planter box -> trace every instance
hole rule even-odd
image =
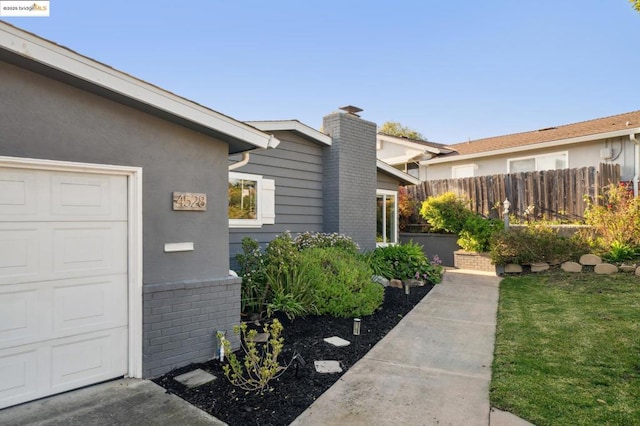
[[[462,250],[454,251],[454,265],[456,268],[491,272],[496,273],[496,266],[492,264],[488,253],[483,253],[469,252]]]
[[[461,249],[457,244],[458,235],[449,234],[420,233],[400,233],[400,243],[407,243],[410,241],[423,246],[423,251],[428,259],[432,259],[436,254],[441,260],[443,266],[454,266],[454,251]]]

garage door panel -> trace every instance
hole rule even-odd
[[[51,176],[51,213],[56,221],[55,217],[76,218],[89,218],[86,220],[125,220],[127,213],[127,199],[118,195],[126,192],[126,178],[119,176],[80,176],[73,174],[65,174],[61,173]]]
[[[56,225],[53,231],[52,245],[53,255],[53,277],[65,276],[107,273],[127,272],[126,258],[127,236],[126,232],[127,226],[125,222],[114,222],[112,223],[103,223],[99,225],[90,223],[64,224]]]
[[[58,392],[124,375],[128,369],[126,359],[120,348],[127,346],[127,329],[123,328],[111,330],[107,333],[96,333],[60,340],[51,349],[51,387]]]
[[[11,405],[26,400],[38,397],[38,387],[36,374],[37,370],[37,349],[26,350],[0,357],[0,374],[3,380],[0,383],[0,407]]]
[[[38,206],[38,180],[36,171],[24,171],[16,169],[0,169],[0,218],[5,217],[27,217],[36,215]]]
[[[37,277],[38,273],[38,260],[39,240],[40,236],[37,226],[27,226],[19,224],[9,225],[0,224],[0,283],[4,283],[3,278],[15,282],[30,276]]]
[[[127,325],[127,278],[125,274],[108,277],[100,277],[100,280],[89,280],[83,279],[70,283],[66,282],[62,285],[56,285],[53,289],[53,316],[50,320],[53,325],[52,337],[61,337],[70,335],[95,331]]]
[[[15,291],[0,293],[0,341],[6,342],[6,346],[12,346],[22,342],[27,342],[37,340],[40,334],[38,327],[38,293],[35,289],[24,291],[17,291],[17,287],[13,287]]]

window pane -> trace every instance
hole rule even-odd
[[[553,154],[555,155],[542,156],[538,158],[538,165],[537,170],[547,170],[562,169],[566,168],[566,154]]]
[[[377,214],[376,237],[376,242],[385,242],[383,233],[384,227],[384,212],[383,207],[384,203],[384,199],[383,195],[377,195]]]
[[[395,203],[395,198],[391,195],[386,195],[386,223],[385,230],[386,242],[395,243],[395,233],[396,225],[395,210],[396,212]]]
[[[515,160],[510,160],[510,173],[527,172],[531,171],[535,171],[535,158],[527,158],[529,159]]]
[[[257,182],[250,180],[229,178],[228,194],[229,204],[228,213],[230,219],[257,219]]]
[[[474,166],[472,165],[469,165],[465,166],[452,167],[453,174],[453,178],[455,179],[460,178],[473,177],[474,175]]]

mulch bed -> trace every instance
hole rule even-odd
[[[370,316],[362,318],[360,335],[355,345],[353,340],[353,318],[334,318],[326,316],[313,316],[290,321],[285,318],[279,318],[283,325],[284,349],[280,358],[284,364],[289,361],[295,352],[300,353],[306,364],[297,368],[293,365],[278,378],[270,382],[270,389],[261,394],[245,391],[230,384],[223,374],[221,364],[217,359],[200,364],[194,364],[172,371],[161,377],[154,379],[155,383],[230,425],[288,425],[333,384],[380,340],[433,288],[430,284],[420,287],[412,287],[410,297],[406,297],[403,289],[389,287],[385,289],[385,295],[383,307]],[[190,389],[172,378],[197,368],[204,369],[218,378],[213,383]],[[315,373],[314,360],[338,360],[344,373],[328,374]],[[326,343],[322,339],[335,335],[352,342],[350,346],[339,348]]]

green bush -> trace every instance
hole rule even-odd
[[[302,250],[312,248],[321,248],[336,247],[353,253],[358,252],[359,248],[358,244],[353,241],[353,239],[343,234],[335,233],[318,233],[306,232],[298,235],[295,240],[298,250]]]
[[[473,215],[467,218],[459,235],[458,244],[463,250],[477,252],[485,252],[489,250],[492,236],[501,229],[503,228],[503,221],[496,219],[486,219],[479,215]]]
[[[462,231],[465,223],[468,218],[473,215],[466,202],[451,192],[447,192],[440,195],[429,197],[423,202],[420,210],[420,214],[431,226],[433,231],[443,231],[451,233],[458,234]]]
[[[410,241],[409,243],[398,245],[392,245],[383,247],[379,247],[367,255],[367,260],[377,274],[389,279],[395,278],[404,280],[409,279],[425,279],[432,283],[439,283],[442,278],[443,268],[438,264],[430,262],[426,257],[421,246]]]
[[[262,312],[266,304],[268,296],[268,286],[265,271],[264,254],[261,250],[257,241],[249,237],[242,238],[242,252],[236,255],[236,259],[240,265],[239,276],[242,277],[241,294],[241,312]]]
[[[314,248],[303,250],[300,254],[299,260],[301,269],[306,277],[306,281],[315,289],[317,313],[338,317],[345,317],[370,315],[381,306],[384,296],[384,288],[371,280],[372,272],[368,265],[357,254],[350,254],[339,248],[332,247],[328,248]]]
[[[493,264],[506,264],[510,263],[521,264],[529,264],[537,262],[547,262],[551,264],[557,264],[571,260],[577,261],[580,256],[589,252],[589,245],[581,238],[577,236],[569,238],[560,236],[557,230],[543,226],[533,226],[496,233],[492,239],[490,254]]]
[[[275,312],[282,312],[291,320],[299,316],[303,316],[317,313],[315,288],[307,281],[308,277],[303,268],[299,263],[292,267],[284,269],[279,269],[272,266],[267,268],[266,274],[267,280],[271,293],[270,299],[267,305],[267,314],[270,318]]]

